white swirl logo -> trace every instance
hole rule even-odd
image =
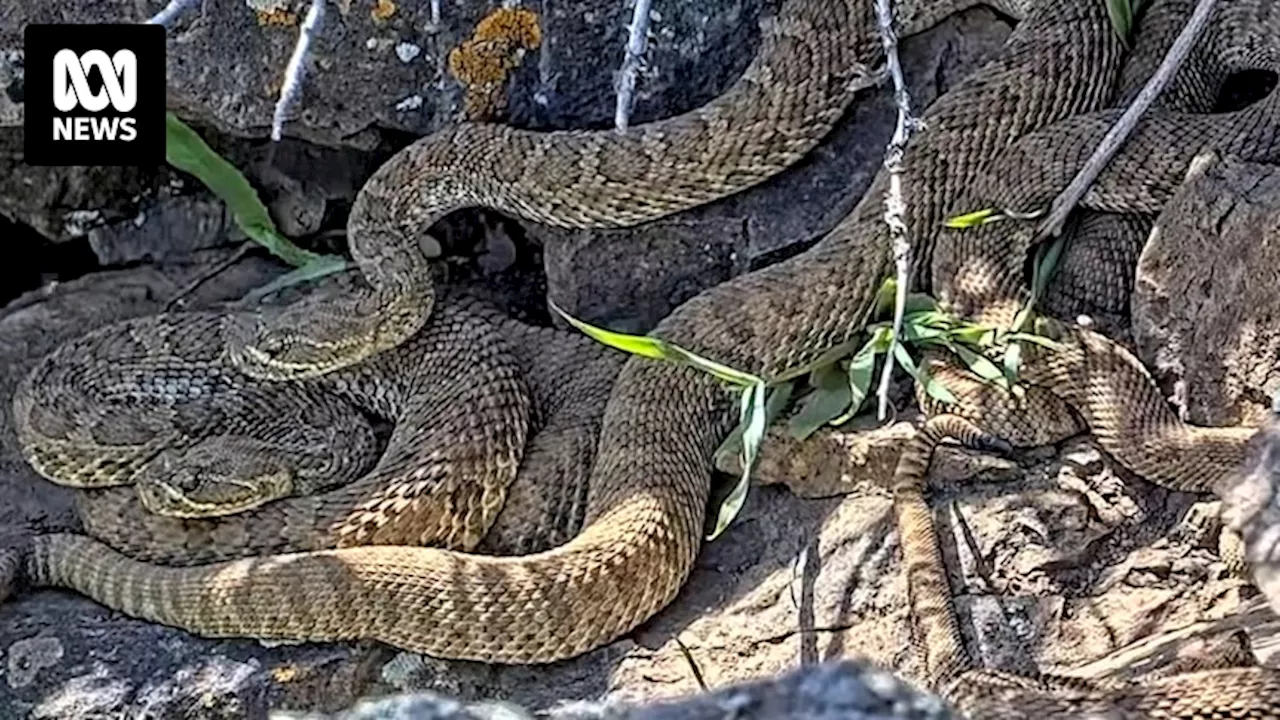
[[[78,106],[89,112],[98,112],[110,105],[118,112],[131,112],[137,103],[137,62],[135,54],[130,50],[120,50],[110,57],[102,50],[91,50],[79,55],[69,49],[62,49],[53,57],[54,105],[60,112],[70,112]],[[103,86],[97,93],[91,92],[88,79],[89,70],[96,67],[102,76]]]

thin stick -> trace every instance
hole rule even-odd
[[[910,100],[898,53],[898,42],[893,27],[892,9],[889,0],[875,0],[875,10],[880,34],[885,51],[887,67],[893,81],[895,102],[897,106],[897,123],[886,151],[884,166],[889,174],[889,186],[886,193],[884,219],[889,228],[893,251],[897,284],[896,289],[892,340],[886,357],[878,391],[878,417],[881,422],[886,419],[889,405],[888,395],[894,364],[894,348],[901,335],[906,297],[910,281],[911,248],[904,218],[906,208],[901,185],[901,166],[906,144],[919,122],[911,115]]]
[[[1129,106],[1104,137],[1090,157],[1068,186],[1053,202],[1049,214],[1039,229],[1041,240],[1059,235],[1068,216],[1083,197],[1097,177],[1132,133],[1141,117],[1167,85],[1184,61],[1204,28],[1215,6],[1216,0],[1199,0],[1190,18],[1167,52],[1161,64]]]
[[[299,30],[299,36],[292,55],[286,67],[284,79],[281,89],[280,96],[274,109],[271,134],[272,142],[280,142],[286,115],[297,99],[300,93],[304,71],[304,63],[311,44],[323,20],[326,0],[313,0],[308,12]]]
[[[177,305],[211,279],[224,272],[244,259],[257,244],[246,240],[234,253],[224,260],[218,263],[198,276],[179,290],[166,304],[163,311],[168,312],[174,309]]]
[[[615,128],[620,133],[627,129],[633,107],[637,73],[640,69],[647,44],[647,36],[651,2],[647,0],[635,0],[628,41],[624,58],[618,77],[615,113]]]
[[[197,0],[170,0],[166,7],[147,20],[145,24],[158,24],[166,27],[180,14],[191,6],[195,4]]]

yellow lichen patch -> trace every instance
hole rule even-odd
[[[397,5],[391,0],[375,0],[374,6],[370,13],[371,17],[376,23],[380,24],[384,23],[392,17],[397,11]]]
[[[449,72],[464,86],[464,105],[466,116],[473,121],[494,120],[506,106],[506,81],[511,71],[521,64],[525,51],[537,48],[541,41],[541,30],[536,13],[522,8],[498,8],[478,23],[471,38],[452,50],[448,57]]]
[[[257,10],[256,14],[259,26],[294,26],[298,23],[298,18],[296,14],[284,9],[272,9],[268,10]]]
[[[501,40],[512,42],[526,49],[536,48],[541,41],[541,31],[536,13],[522,8],[498,8],[480,21],[474,30],[472,39],[476,41]]]
[[[274,680],[278,683],[285,684],[298,679],[300,672],[296,665],[284,665],[273,668],[270,672]]]

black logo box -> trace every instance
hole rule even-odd
[[[143,166],[162,165],[165,161],[166,41],[164,26],[145,24],[30,24],[25,29],[24,128],[26,164],[46,166],[100,165],[107,166]],[[67,112],[58,111],[54,101],[54,56],[65,48],[80,55],[91,50],[100,50],[110,57],[120,50],[132,50],[137,62],[137,103],[130,112],[118,113],[110,103],[99,112],[90,112],[78,106]],[[76,118],[90,118],[80,123],[105,123],[132,118],[136,137],[124,141],[120,132],[113,141],[101,133],[98,139],[54,139],[55,121],[74,122]],[[103,92],[103,79],[97,68],[89,68],[87,77],[91,92]]]

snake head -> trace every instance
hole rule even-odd
[[[425,324],[432,305],[430,298],[365,292],[352,292],[339,297],[310,297],[284,307],[265,309],[256,312],[229,314],[224,321],[224,336],[232,362],[246,375],[265,380],[299,380],[321,376],[364,361],[376,354],[395,347],[413,335]]]
[[[162,452],[138,474],[134,481],[136,491],[143,506],[153,514],[182,518],[208,518],[245,512],[275,500],[294,495],[294,472],[276,457],[254,452],[234,438],[212,438],[185,450],[168,449]]]

